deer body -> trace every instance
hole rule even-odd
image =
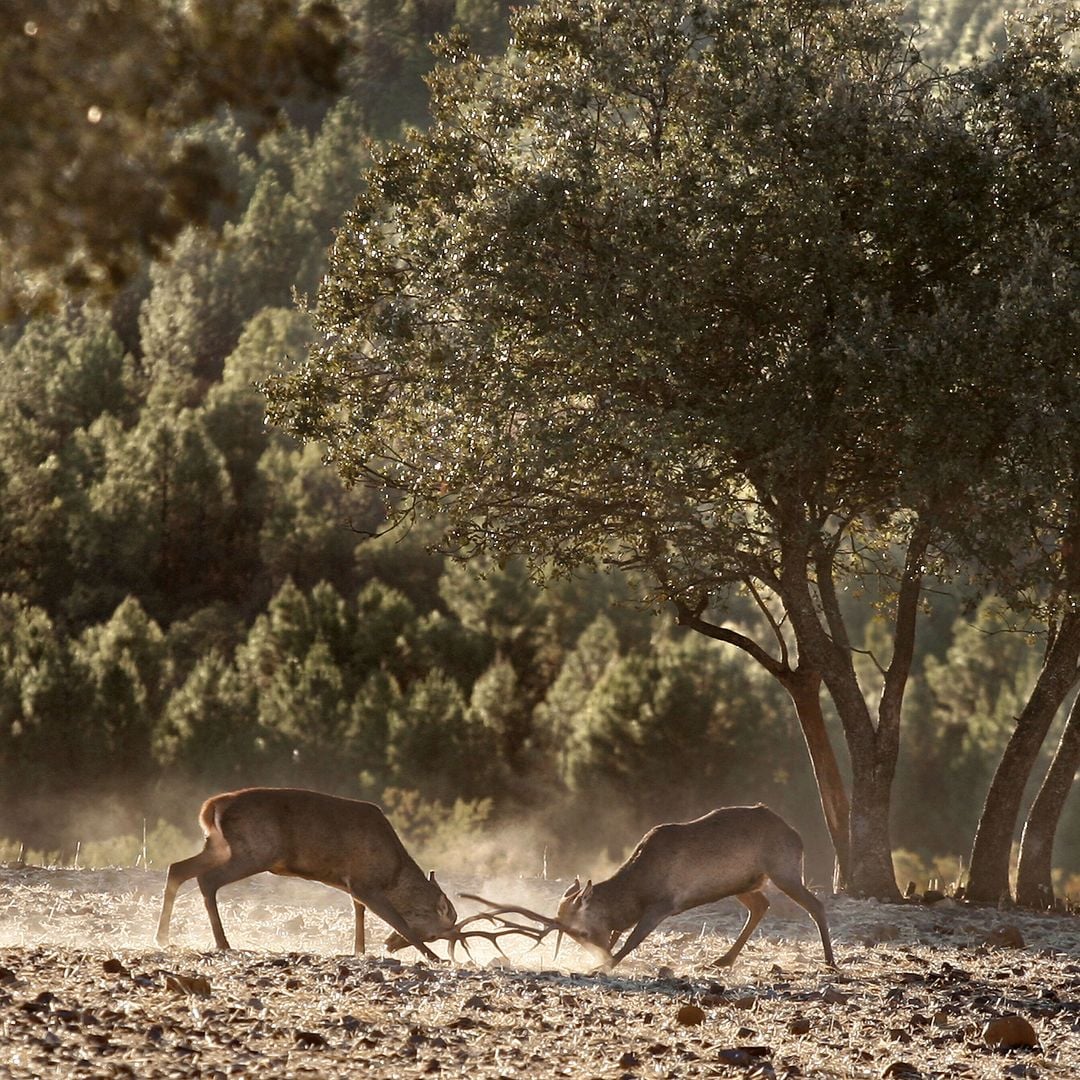
[[[229,949],[215,898],[218,888],[264,871],[316,881],[347,892],[353,900],[355,919],[354,953],[365,952],[364,918],[367,907],[394,929],[387,943],[392,949],[412,945],[429,958],[436,958],[423,942],[445,935],[455,925],[456,911],[435,881],[433,872],[428,878],[415,863],[380,808],[374,804],[301,789],[251,788],[212,796],[202,806],[199,819],[207,840],[201,853],[170,865],[156,939],[161,946],[168,943],[170,920],[177,890],[187,879],[197,878],[218,949]]]
[[[734,895],[748,910],[747,920],[732,947],[716,962],[723,967],[732,964],[770,905],[761,889],[768,880],[806,910],[818,926],[827,963],[835,966],[823,905],[803,883],[803,845],[799,834],[765,806],[719,808],[693,821],[659,825],[646,834],[623,865],[607,880],[582,886],[577,879],[562,897],[556,920],[581,943],[604,955],[606,966],[615,966],[665,918]],[[620,936],[627,930],[631,932],[619,950],[611,955]]]

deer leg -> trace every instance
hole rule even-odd
[[[614,967],[628,954],[641,943],[648,934],[665,918],[672,913],[671,905],[665,903],[651,906],[646,910],[621,947],[611,960],[610,967]]]
[[[825,914],[824,904],[801,882],[781,882],[773,878],[774,884],[783,892],[807,911],[818,927],[827,964],[832,968],[837,966],[835,961]]]
[[[748,909],[747,919],[740,933],[727,952],[715,962],[714,966],[721,967],[731,966],[758,924],[770,906],[767,897],[759,891],[752,891],[746,893],[738,894],[736,898]]]
[[[362,955],[366,952],[365,929],[364,923],[365,915],[365,906],[354,897],[352,899],[355,917],[354,955]]]
[[[351,885],[346,882],[354,902],[365,906],[386,923],[411,945],[428,959],[438,961],[439,957],[430,950],[415,934],[388,898],[379,890],[365,889],[365,895],[362,899],[352,892]]]
[[[268,865],[238,858],[234,854],[229,860],[198,875],[198,883],[203,896],[217,948],[223,950],[230,949],[221,921],[216,898],[217,891],[224,886],[254,875],[268,869]]]
[[[157,944],[163,947],[169,944],[169,930],[175,899],[179,888],[187,881],[198,876],[228,858],[228,854],[208,843],[203,851],[194,856],[170,865],[168,872],[156,937]]]

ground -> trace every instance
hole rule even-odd
[[[1080,918],[941,904],[886,905],[824,896],[840,968],[825,967],[816,928],[802,911],[780,897],[732,969],[711,966],[742,922],[739,904],[728,900],[668,921],[610,975],[589,973],[589,958],[576,946],[506,944],[507,960],[480,942],[471,961],[423,964],[412,949],[391,957],[380,944],[386,929],[369,917],[369,955],[352,958],[352,914],[345,897],[321,886],[263,876],[222,890],[222,917],[236,951],[216,953],[199,893],[189,884],[178,899],[171,948],[153,945],[164,873],[138,870],[86,870],[0,867],[0,1077],[470,1077],[948,1077],[1080,1077]],[[456,894],[466,890],[551,913],[563,885],[559,882],[452,878],[442,884],[464,915],[471,907]],[[987,1023],[1010,1013],[1031,1023],[1037,1047],[992,1047],[984,1034]]]

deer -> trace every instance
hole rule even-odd
[[[836,967],[823,904],[803,883],[803,841],[798,833],[771,809],[761,805],[718,808],[689,822],[659,824],[644,835],[626,861],[608,879],[597,882],[575,880],[563,894],[554,919],[518,906],[500,905],[477,896],[466,897],[487,904],[492,918],[511,913],[537,920],[544,928],[538,938],[552,931],[568,935],[600,959],[600,970],[612,970],[667,917],[734,895],[747,909],[746,923],[728,951],[715,962],[716,967],[731,966],[771,904],[761,889],[768,880],[808,912],[818,927],[827,964]],[[612,951],[626,930],[630,933],[617,952]]]
[[[392,951],[411,945],[430,961],[439,959],[424,943],[435,939],[468,937],[458,933],[455,908],[436,882],[434,871],[426,876],[407,851],[382,810],[374,803],[295,788],[253,787],[211,796],[203,804],[198,817],[206,839],[202,852],[169,866],[156,938],[162,948],[169,943],[169,925],[178,888],[189,879],[196,878],[204,900],[217,949],[229,950],[215,897],[221,887],[264,871],[316,881],[346,892],[352,899],[355,917],[354,955],[365,953],[365,910],[369,909],[392,928],[385,946]]]
[[[606,881],[574,881],[560,899],[556,919],[569,935],[598,954],[607,968],[614,968],[665,918],[733,895],[748,909],[745,924],[729,950],[714,963],[718,968],[732,965],[771,904],[761,889],[768,880],[805,910],[818,926],[827,965],[836,967],[823,904],[803,883],[803,841],[796,831],[767,806],[722,807],[688,822],[660,824],[645,834],[627,860]],[[616,953],[614,947],[625,930],[631,931]]]

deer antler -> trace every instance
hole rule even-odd
[[[457,944],[461,944],[468,956],[473,959],[468,944],[469,939],[480,938],[489,941],[504,958],[508,958],[500,945],[500,939],[508,935],[521,935],[529,938],[534,942],[533,949],[554,929],[550,927],[540,929],[523,925],[503,917],[497,912],[481,912],[462,919],[452,928],[445,935],[449,943],[450,958],[454,960],[454,951]],[[470,929],[476,922],[487,922],[493,924],[493,930]]]
[[[557,933],[554,957],[558,955],[564,933],[576,941],[580,939],[575,930],[558,920],[518,905],[500,904],[475,894],[461,893],[460,897],[486,905],[489,910],[484,915],[499,918],[504,925],[520,927],[518,931],[535,937],[537,944],[552,931]],[[511,922],[501,917],[507,914],[521,915],[538,923],[544,928],[542,932]]]
[[[559,930],[569,933],[570,929],[557,920],[521,906],[500,904],[477,895],[462,893],[460,898],[474,901],[485,906],[488,910],[482,914],[492,916],[501,916],[505,914],[518,914],[542,924],[547,930]]]

